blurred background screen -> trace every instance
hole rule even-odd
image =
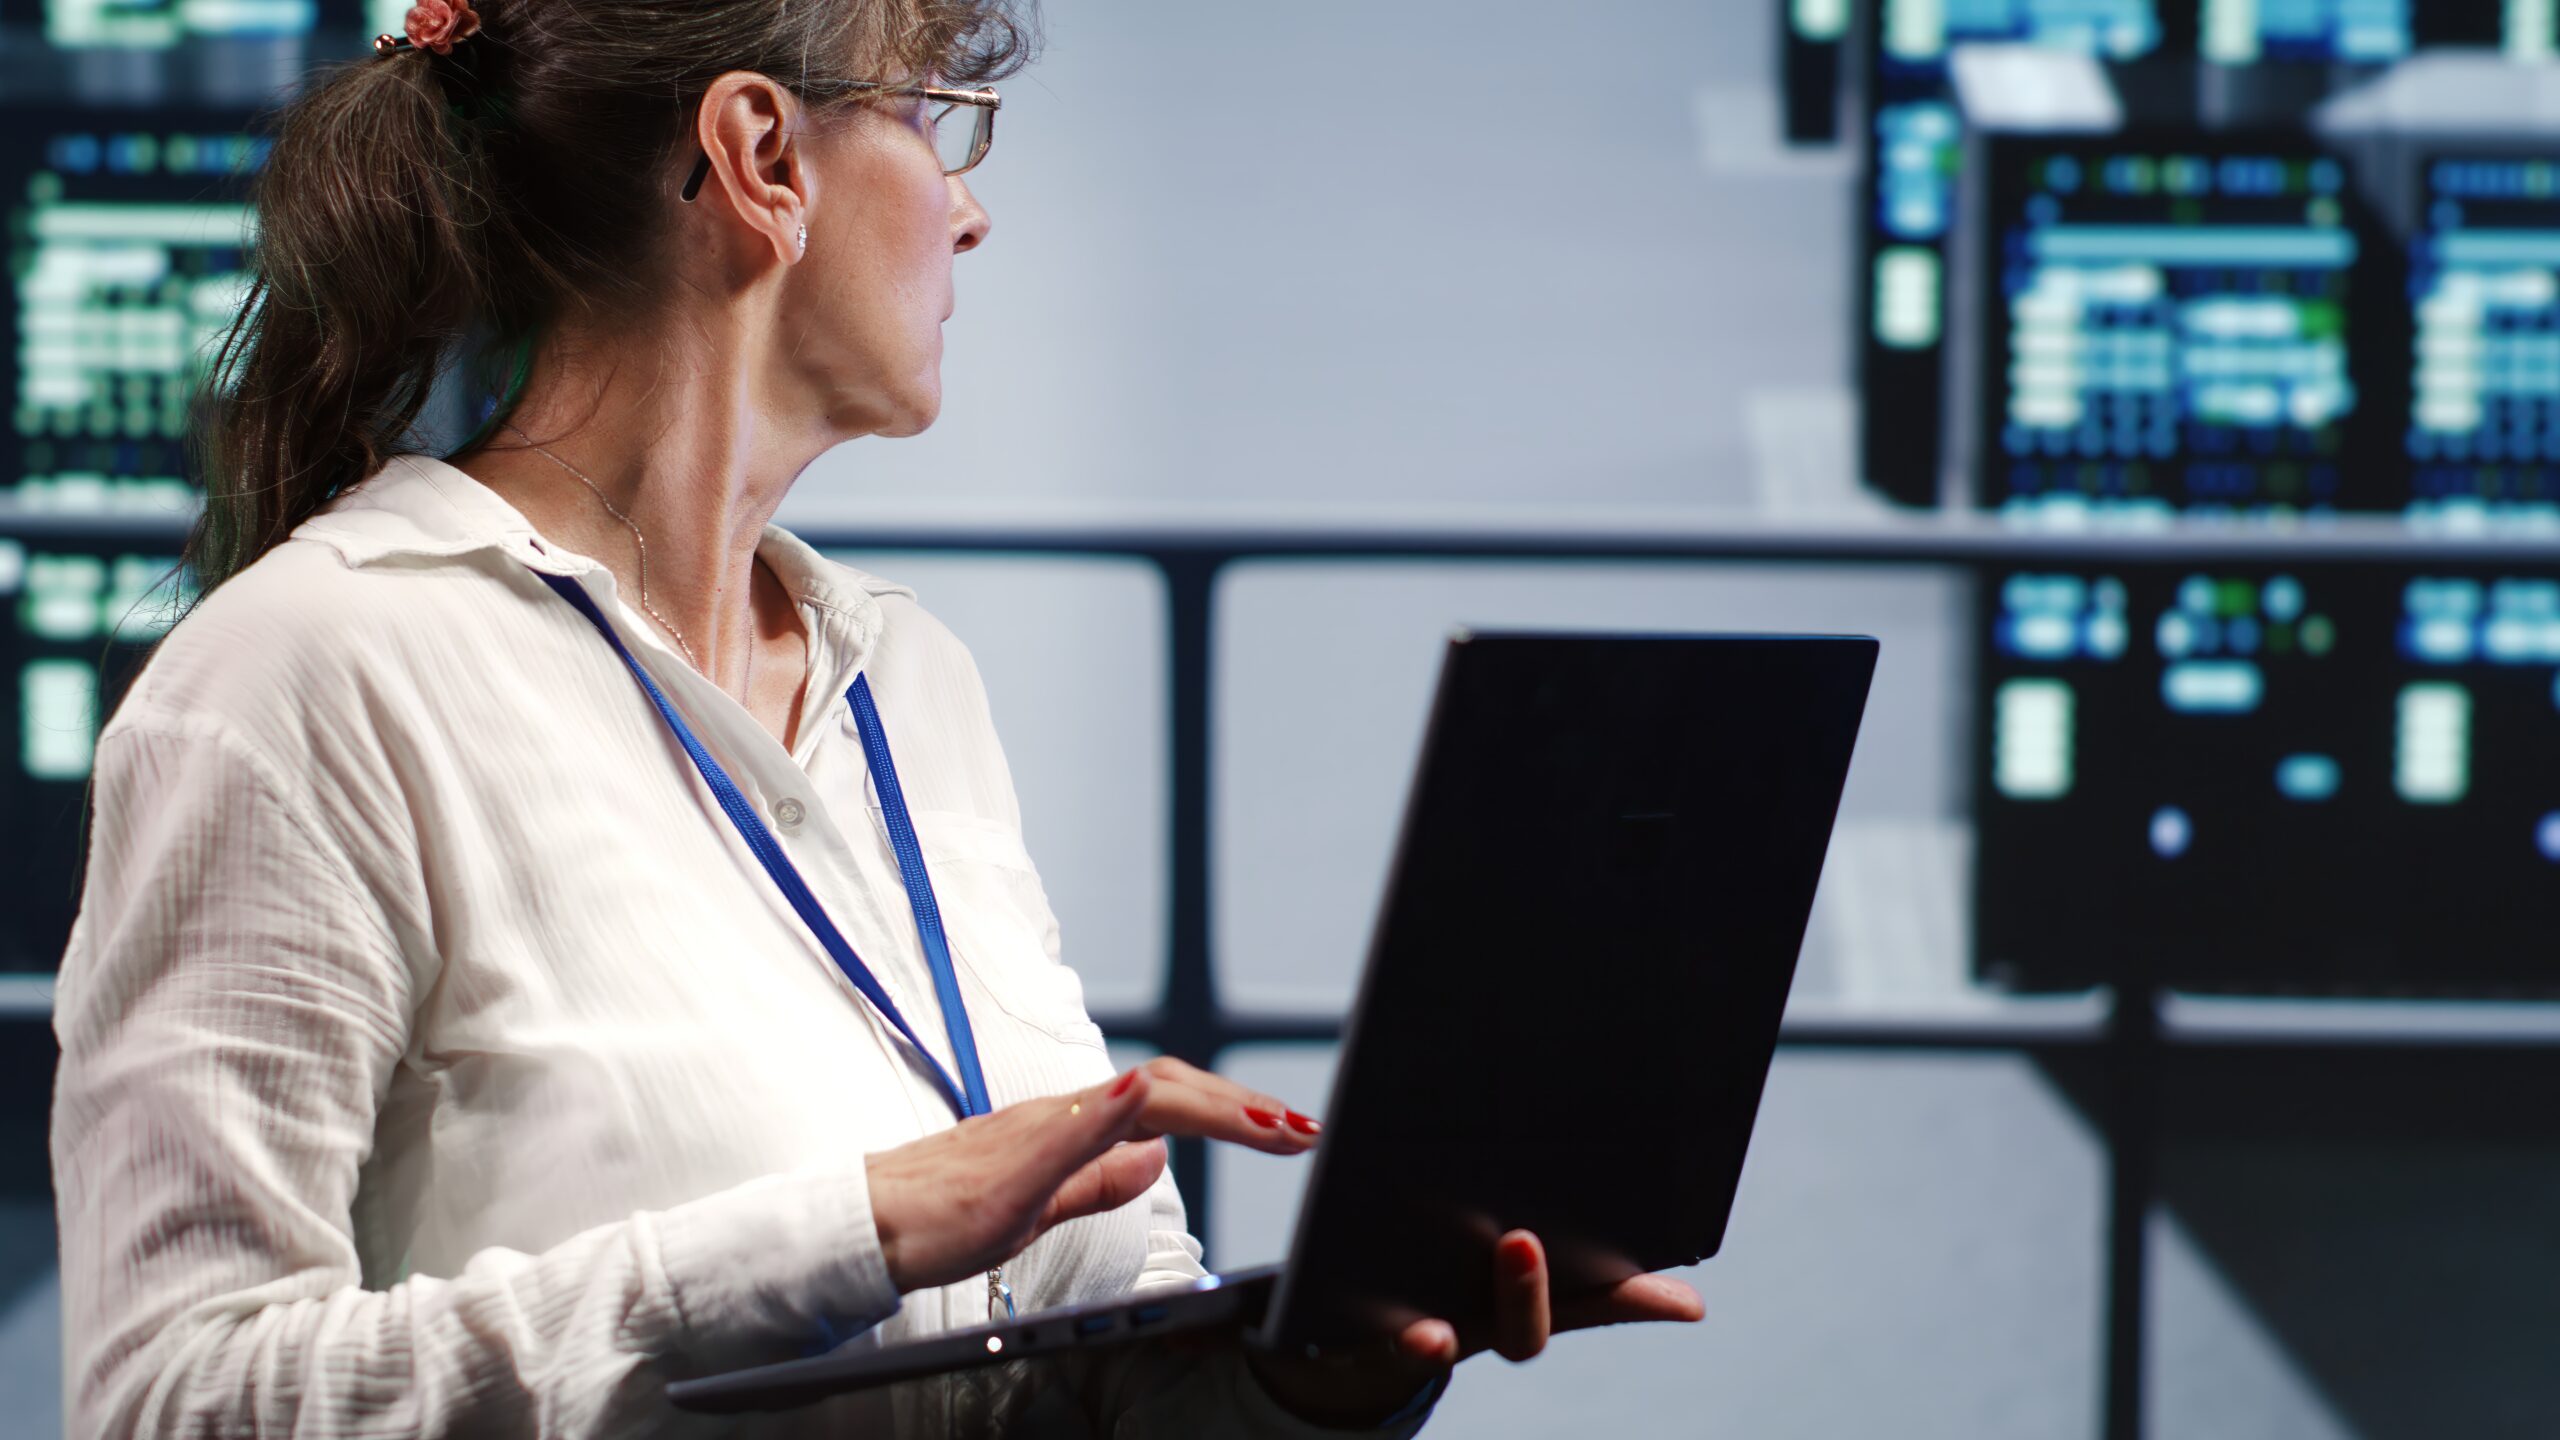
[[[1984,320],[1985,460],[1979,500],[2028,514],[2049,506],[2170,518],[2173,513],[2399,509],[2404,491],[2392,466],[2345,463],[2388,448],[2399,429],[2385,417],[2395,386],[2359,383],[2358,361],[2398,371],[2406,362],[2388,319],[2405,291],[2380,266],[2358,263],[2376,237],[2356,220],[2347,164],[2298,144],[2186,139],[2155,146],[2003,140],[1988,153],[1992,266]]]
[[[212,37],[283,37],[307,35],[314,27],[320,7],[312,0],[106,0],[46,0],[42,5],[44,39],[58,48],[168,49]]]
[[[0,380],[11,399],[6,491],[24,508],[61,513],[166,515],[185,512],[192,492],[183,448],[190,401],[222,333],[245,299],[244,253],[254,233],[245,182],[263,160],[265,141],[242,132],[243,117],[156,112],[131,114],[41,110],[13,114],[0,139],[0,185],[8,198],[13,345],[0,355]]]
[[[1709,1298],[1703,1330],[1568,1336],[1535,1365],[1467,1370],[1433,1432],[1507,1440],[1588,1431],[1960,1440],[2542,1437],[2559,1411],[2560,1260],[2548,1224],[2560,1195],[2560,826],[2560,0],[1413,0],[1258,8],[1100,0],[1050,7],[1045,58],[1006,85],[1002,142],[969,181],[996,225],[959,268],[940,422],[917,439],[841,446],[806,471],[779,519],[835,556],[912,585],[978,657],[1070,964],[1122,1057],[1170,1051],[1320,1108],[1377,906],[1441,644],[1451,626],[1873,633],[1884,655],[1725,1253],[1689,1275]],[[0,198],[9,255],[0,554],[0,1411],[28,1434],[59,1430],[60,1356],[46,1140],[54,971],[76,913],[95,730],[190,583],[175,565],[197,503],[187,413],[240,306],[271,107],[402,20],[388,0],[0,0]],[[1277,1258],[1303,1175],[1280,1161],[1182,1146],[1175,1163],[1214,1264]],[[482,378],[458,368],[413,438],[442,454],[490,411]]]
[[[2411,247],[2408,454],[2411,465],[2411,510],[2417,518],[2490,517],[2502,522],[2548,520],[2560,506],[2560,296],[2560,164],[2548,159],[2468,156],[2449,152],[2425,163],[2420,227]]]
[[[2560,912],[2560,576],[2437,566],[2422,569],[2316,563],[2003,574],[1985,584],[1977,953],[1985,973],[2018,984],[2085,986],[2136,972],[2203,990],[2389,988],[2414,991],[2548,986],[2548,935]]]

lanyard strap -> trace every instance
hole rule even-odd
[[[919,932],[965,1091],[967,1116],[991,1112],[972,1027],[967,1018],[938,905],[866,675],[857,673],[846,693],[858,723],[865,752]]]
[[[920,1040],[872,972],[841,935],[751,805],[634,656],[582,586],[570,578],[538,572],[545,583],[585,615],[609,641],[675,735],[750,849],[841,971],[870,1005],[905,1039],[948,1104],[963,1118],[991,1111],[972,1028],[959,989],[939,911],[867,679],[858,674],[847,691],[915,918],[962,1082],[957,1084]]]

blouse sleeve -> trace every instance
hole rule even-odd
[[[486,1249],[456,1274],[365,1289],[351,1215],[359,1178],[422,981],[356,864],[255,749],[207,719],[168,717],[110,728],[97,753],[95,821],[84,900],[63,965],[55,1022],[62,1049],[51,1133],[60,1222],[68,1431],[82,1435],[626,1436],[717,1429],[715,1417],[683,1418],[662,1399],[669,1377],[792,1355],[825,1322],[840,1334],[874,1325],[899,1307],[880,1253],[861,1166],[780,1175],[586,1231],[539,1253]]]

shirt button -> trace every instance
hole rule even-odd
[[[786,831],[796,830],[805,818],[805,811],[801,802],[794,798],[786,797],[777,802],[774,808],[775,821]]]

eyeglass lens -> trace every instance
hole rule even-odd
[[[937,106],[932,116],[934,140],[938,156],[946,174],[955,174],[970,168],[983,158],[991,135],[992,110],[985,106],[951,103]]]

